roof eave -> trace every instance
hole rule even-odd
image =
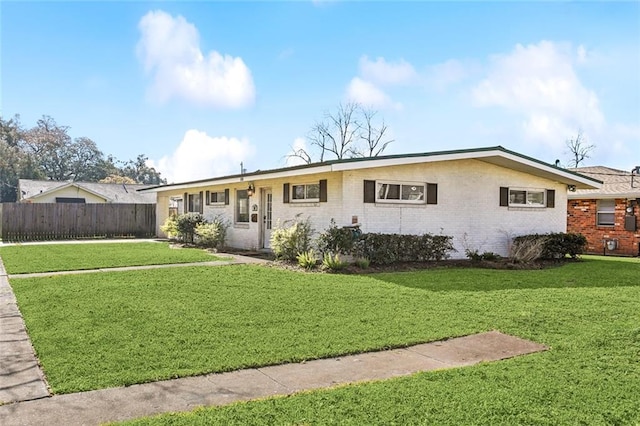
[[[636,192],[605,193],[595,191],[593,192],[584,193],[572,192],[568,192],[568,200],[585,199],[640,199],[640,193]]]
[[[580,174],[556,167],[533,158],[522,155],[499,146],[483,148],[385,156],[369,158],[361,158],[338,160],[272,170],[260,171],[238,175],[173,184],[157,186],[139,190],[143,192],[162,192],[170,190],[178,190],[217,185],[233,184],[249,180],[268,179],[341,171],[409,164],[474,159],[525,172],[552,180],[581,189],[598,189],[603,185],[601,181]]]

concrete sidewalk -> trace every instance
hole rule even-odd
[[[218,266],[238,264],[263,264],[268,262],[267,260],[233,254],[219,253],[215,255],[222,258],[228,258],[228,260],[198,262],[169,264],[147,265],[92,269],[80,270],[33,273],[19,274],[11,274],[7,276],[12,279],[42,277],[61,275],[95,273],[121,271],[129,271],[168,268],[198,266]]]
[[[4,267],[0,258],[0,405],[0,425],[96,425],[106,422],[119,421],[174,411],[188,411],[200,406],[212,406],[278,395],[287,395],[302,391],[364,381],[378,380],[425,371],[466,366],[485,361],[493,361],[545,350],[545,346],[495,331],[399,349],[291,364],[280,365],[186,378],[73,394],[50,396],[43,374],[36,359]],[[11,277],[44,276],[73,273],[88,273],[186,266],[214,266],[226,264],[264,263],[264,260],[243,256],[219,254],[231,260],[190,264],[158,265],[53,273],[16,275]]]
[[[215,374],[58,396],[0,406],[0,424],[5,426],[22,425],[97,425],[104,422],[120,421],[169,412],[186,411],[202,406],[215,406],[279,395],[288,395],[301,391],[335,386],[348,383],[386,379],[426,371],[467,366],[486,361],[494,361],[530,353],[546,350],[546,346],[493,331],[464,337],[418,345],[406,348],[298,363],[235,371],[229,373]]]
[[[49,396],[48,388],[44,380],[44,376],[37,361],[12,289],[9,284],[8,278],[1,259],[0,260],[0,403],[33,399]]]

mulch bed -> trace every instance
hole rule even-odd
[[[560,266],[567,262],[575,262],[576,260],[567,258],[563,260],[540,260],[535,262],[523,263],[515,263],[506,258],[493,261],[472,261],[468,259],[450,259],[438,261],[406,262],[399,262],[386,265],[372,264],[367,268],[361,268],[353,264],[333,273],[350,274],[364,274],[387,272],[394,272],[413,271],[437,268],[479,268],[513,270],[537,270]],[[299,271],[311,272],[332,273],[323,269],[319,266],[313,270],[306,270],[294,262],[282,261],[276,260],[272,253],[261,251],[233,250],[225,250],[225,253],[235,254],[263,259],[270,261],[267,266]]]
[[[516,263],[507,258],[490,261],[485,260],[477,261],[466,259],[450,259],[438,261],[406,262],[401,262],[385,265],[372,264],[367,268],[360,268],[352,263],[343,269],[333,272],[323,270],[320,266],[312,270],[306,270],[294,262],[280,261],[275,259],[273,253],[266,251],[248,250],[225,248],[222,254],[227,253],[263,259],[269,261],[266,266],[298,271],[321,273],[366,274],[388,272],[414,271],[437,268],[477,268],[507,270],[537,270],[558,267],[568,262],[574,262],[580,260],[568,258],[560,260],[539,260],[534,262]],[[175,244],[174,247],[193,247],[193,245],[185,244]]]

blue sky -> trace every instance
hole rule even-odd
[[[32,125],[44,114],[54,117],[59,124],[69,125],[71,137],[90,136],[104,153],[128,160],[143,152],[171,183],[239,172],[241,160],[248,170],[283,167],[292,147],[303,147],[310,128],[341,103],[356,101],[377,110],[395,140],[384,153],[395,154],[499,145],[548,162],[569,160],[565,142],[581,130],[588,143],[597,146],[584,165],[605,165],[629,170],[640,163],[640,2],[297,2],[25,2],[1,1],[1,113],[5,119],[20,113],[23,124]]]

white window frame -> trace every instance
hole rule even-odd
[[[597,201],[596,224],[596,226],[611,227],[615,226],[615,199],[601,199]],[[601,220],[601,215],[612,215],[612,221],[603,223]],[[607,204],[613,203],[612,207],[608,205],[602,207],[602,202],[607,202]]]
[[[241,190],[239,189],[235,191],[236,199],[235,198],[234,214],[234,222],[237,224],[250,224],[250,216],[251,215],[249,201],[248,191],[245,189]],[[246,220],[240,220],[240,216],[244,213],[241,213],[241,201],[245,200],[244,198],[240,198],[239,193],[244,192],[246,195]]]
[[[546,208],[546,190],[539,188],[525,188],[509,187],[509,207],[539,208]],[[522,203],[512,202],[512,192],[516,192],[520,193],[524,192],[524,198]],[[530,201],[530,195],[535,193],[542,193],[542,199],[540,203]]]
[[[427,183],[423,182],[398,181],[382,180],[376,180],[375,202],[378,203],[412,204],[426,204],[426,199]],[[413,199],[403,199],[403,186],[412,187],[422,187],[422,190],[419,195],[419,198]],[[386,194],[388,195],[389,185],[398,185],[399,199],[394,199],[382,198],[380,197],[383,186],[387,186]]]
[[[291,184],[290,202],[294,203],[315,202],[319,202],[320,198],[320,185],[318,181],[313,183]],[[312,185],[317,187],[317,191],[318,197],[308,198],[308,187]],[[296,192],[296,187],[304,187],[304,198],[295,198]]]
[[[209,204],[214,206],[219,205],[225,205],[226,201],[225,200],[225,191],[223,190],[221,191],[210,191],[209,196]],[[222,197],[222,201],[219,201],[220,195],[221,193]],[[213,201],[214,197],[214,193],[215,195],[216,201]]]

